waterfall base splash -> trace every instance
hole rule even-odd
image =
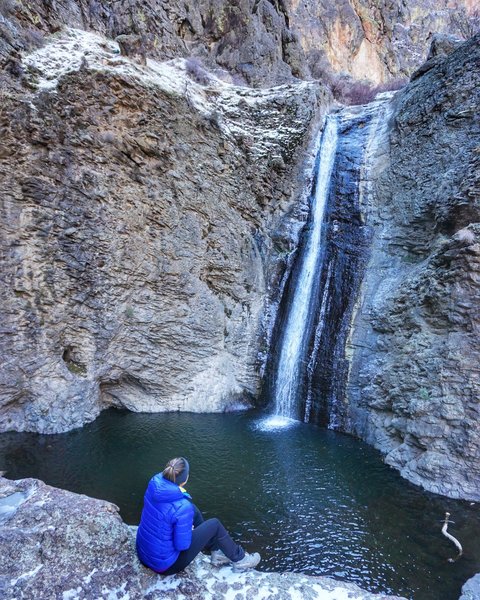
[[[287,429],[295,425],[298,425],[299,421],[295,419],[278,415],[270,415],[259,420],[255,422],[254,429],[260,431],[270,431]]]

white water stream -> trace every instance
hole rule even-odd
[[[307,329],[304,325],[308,318],[312,304],[314,285],[322,266],[322,228],[337,144],[337,121],[335,116],[329,116],[326,121],[321,141],[318,172],[315,193],[311,210],[310,230],[306,241],[304,256],[296,288],[288,316],[281,347],[277,370],[275,376],[274,399],[276,416],[286,420],[296,418],[297,405],[296,401],[300,377],[300,371],[303,367],[302,358],[307,340]]]

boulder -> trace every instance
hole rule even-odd
[[[462,594],[458,600],[478,600],[480,597],[480,573],[471,578],[463,585],[462,590]]]

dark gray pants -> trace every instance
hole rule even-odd
[[[161,573],[164,575],[169,575],[177,573],[186,568],[203,549],[211,551],[220,549],[231,560],[235,562],[242,559],[245,553],[242,547],[234,542],[220,521],[215,518],[209,519],[205,521],[201,512],[194,504],[194,515],[192,537],[191,545],[187,550],[181,551],[176,561],[170,568]]]

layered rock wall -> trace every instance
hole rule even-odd
[[[350,429],[386,454],[386,461],[400,470],[404,476],[432,491],[460,498],[480,499],[480,309],[480,123],[478,114],[480,71],[480,39],[478,35],[442,60],[435,62],[394,98],[392,118],[378,145],[371,169],[371,210],[366,220],[376,230],[370,260],[348,351],[352,360],[349,383]]]
[[[94,418],[102,408],[112,405],[145,411],[180,410],[223,410],[237,398],[255,394],[260,380],[258,358],[268,298],[278,294],[276,282],[288,251],[292,249],[306,208],[299,199],[304,183],[303,163],[312,128],[329,103],[329,95],[315,84],[305,83],[257,91],[224,83],[188,61],[138,63],[120,55],[119,45],[106,38],[79,30],[59,31],[42,49],[22,59],[22,81],[11,78],[1,100],[1,176],[3,189],[0,250],[2,256],[0,428],[49,432],[64,431]]]
[[[433,33],[451,33],[467,40],[480,26],[480,16],[478,8],[471,0],[423,0],[404,2],[357,0],[307,2],[296,0],[285,0],[291,30],[298,36],[306,57],[307,64],[313,76],[322,77],[330,66],[334,71],[347,73],[357,79],[366,79],[378,84],[393,78],[409,76],[426,57]]]
[[[196,56],[211,68],[223,69],[226,74],[254,86],[268,86],[290,81],[305,74],[305,65],[302,49],[297,38],[288,28],[288,18],[282,3],[265,0],[236,0],[230,3],[223,0],[177,0],[166,2],[159,0],[121,0],[114,3],[99,0],[35,1],[28,3],[18,3],[13,0],[3,0],[0,9],[0,59],[10,53],[10,62],[19,63],[18,52],[39,42],[39,36],[51,34],[66,26],[96,31],[112,39],[118,36],[125,52],[162,60],[174,58]]]
[[[0,7],[0,64],[15,73],[21,70],[21,52],[42,43],[42,37],[47,36],[66,26],[96,31],[112,39],[119,37],[124,53],[164,60],[179,57],[196,57],[211,69],[215,69],[225,77],[257,87],[264,87],[289,82],[295,79],[328,78],[331,70],[376,83],[410,75],[426,57],[431,38],[436,33],[450,33],[467,40],[480,26],[479,7],[471,0],[420,0],[401,2],[362,0],[322,1],[274,0],[236,0],[230,3],[223,0],[177,0],[166,2],[158,0],[120,0],[113,3],[100,0],[33,1],[25,4],[14,0],[2,0]]]

